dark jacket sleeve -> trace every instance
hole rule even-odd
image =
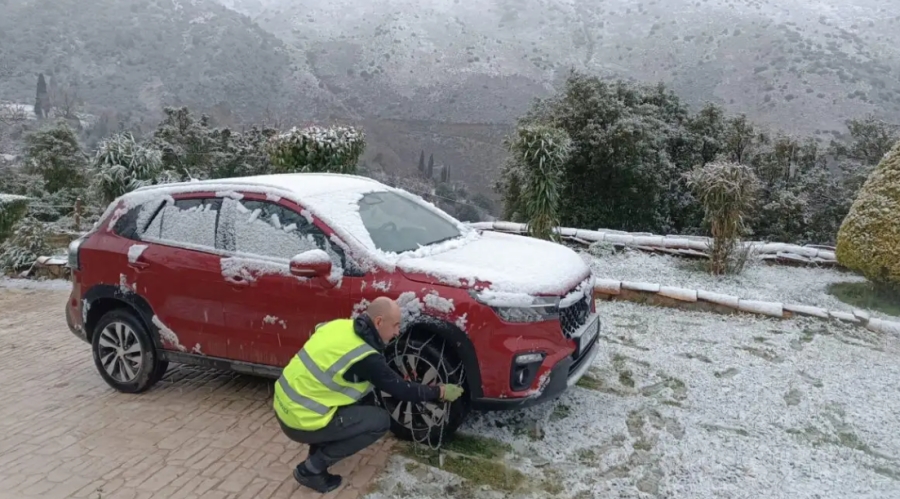
[[[436,386],[430,386],[406,381],[398,374],[390,368],[383,355],[376,354],[367,356],[350,367],[343,377],[349,381],[367,381],[373,384],[375,388],[385,392],[397,399],[410,402],[420,402],[435,401],[440,399],[440,388]]]

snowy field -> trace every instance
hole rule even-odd
[[[475,414],[463,428],[462,444],[447,449],[442,470],[436,453],[402,446],[369,499],[437,497],[682,498],[835,498],[900,498],[900,341],[841,323],[814,319],[783,320],[663,309],[624,302],[601,302],[597,305],[604,319],[602,353],[585,379],[555,403],[514,413]],[[860,280],[840,271],[759,265],[749,268],[743,276],[721,280],[703,274],[692,261],[635,252],[594,261],[597,277],[654,282],[730,293],[753,299],[775,299],[845,310],[850,308],[825,293],[828,283]]]

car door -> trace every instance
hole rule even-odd
[[[144,297],[154,311],[153,323],[160,331],[164,349],[221,357],[226,355],[225,342],[222,333],[224,322],[220,295],[224,285],[221,274],[220,257],[215,247],[217,218],[222,201],[210,196],[188,195],[159,204],[146,222],[139,223],[138,232],[139,243],[128,249],[128,264],[135,272],[135,281],[123,283],[134,288],[137,293]]]
[[[229,337],[228,354],[230,359],[283,367],[303,345],[318,324],[337,318],[339,310],[349,310],[349,290],[341,285],[343,263],[340,249],[332,245],[325,233],[301,213],[300,207],[285,200],[271,201],[258,194],[246,193],[242,199],[224,198],[220,222],[220,246],[228,255],[222,259],[222,273],[230,288],[223,298],[223,311]],[[335,278],[301,278],[290,274],[289,261],[294,255],[314,249],[324,249],[332,258]]]

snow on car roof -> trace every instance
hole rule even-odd
[[[206,182],[218,184],[226,183],[241,184],[250,184],[278,188],[290,191],[301,198],[344,191],[365,192],[370,192],[374,190],[389,190],[388,186],[372,179],[360,176],[344,174],[324,173],[289,173],[287,174],[274,174],[211,180]]]
[[[239,196],[234,190],[263,192],[272,198],[288,197],[305,206],[313,216],[320,218],[342,238],[344,243],[357,243],[384,266],[392,266],[397,257],[385,254],[377,249],[360,217],[358,202],[365,194],[372,192],[393,192],[410,197],[430,206],[456,224],[462,234],[475,234],[476,232],[448,215],[434,205],[407,191],[394,188],[372,179],[354,175],[327,173],[291,173],[287,174],[275,174],[219,179],[199,180],[146,186],[124,195],[125,206],[113,212],[116,203],[111,204],[103,219],[112,214],[108,227],[112,227],[118,217],[131,207],[161,195],[165,196],[194,191],[216,191],[218,195]],[[454,245],[442,244],[426,249],[426,253],[445,249]],[[423,251],[415,251],[411,254],[419,254]]]

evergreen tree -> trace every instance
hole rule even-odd
[[[34,112],[37,117],[40,118],[48,117],[50,108],[48,91],[43,72],[38,75],[35,104],[34,105]]]
[[[419,171],[421,175],[425,176],[426,167],[425,163],[424,150],[420,151],[420,156],[418,164],[418,171]]]
[[[427,166],[426,175],[429,179],[433,178],[434,161],[433,154],[430,154]]]
[[[63,120],[53,125],[44,128],[26,137],[25,164],[27,173],[40,175],[44,180],[46,190],[51,194],[66,188],[81,188],[85,186],[85,170],[87,159],[82,150],[75,133]]]

